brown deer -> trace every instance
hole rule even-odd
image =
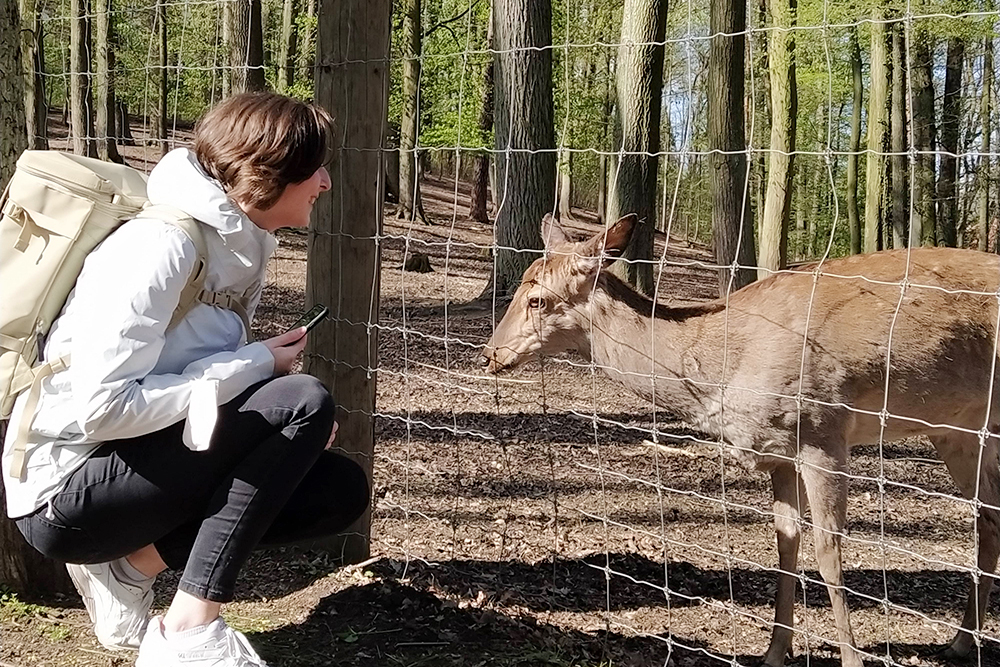
[[[720,439],[742,462],[771,474],[780,569],[771,642],[762,662],[770,667],[781,667],[791,648],[800,515],[811,505],[818,565],[830,597],[844,667],[861,667],[843,586],[841,540],[846,524],[848,453],[852,445],[927,435],[965,497],[981,501],[978,518],[978,567],[986,574],[974,580],[961,629],[944,652],[948,657],[968,656],[984,615],[998,557],[1000,489],[997,450],[997,402],[990,399],[1000,388],[995,368],[1000,258],[986,253],[944,248],[914,248],[831,260],[803,272],[774,274],[712,303],[672,308],[643,297],[605,269],[624,251],[637,221],[631,215],[586,241],[571,243],[551,217],[542,222],[547,254],[531,265],[483,353],[491,373],[516,366],[532,355],[575,350],[636,393]]]

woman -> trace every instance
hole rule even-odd
[[[252,344],[239,315],[225,308],[199,302],[172,326],[171,318],[199,254],[193,241],[176,226],[149,216],[127,222],[88,256],[74,290],[45,342],[45,359],[70,355],[70,367],[46,380],[29,436],[26,472],[21,479],[7,477],[12,437],[7,438],[3,462],[8,511],[29,543],[45,555],[66,562],[102,644],[110,648],[139,648],[138,667],[212,664],[238,667],[264,664],[241,634],[227,627],[219,615],[221,604],[231,600],[240,570],[257,544],[282,544],[330,535],[344,529],[364,511],[370,491],[362,468],[327,449],[336,435],[333,398],[314,377],[288,374],[307,340],[304,327]],[[272,232],[281,227],[307,227],[314,202],[331,184],[325,167],[331,118],[320,108],[276,94],[254,93],[230,97],[208,113],[197,125],[193,150],[179,149],[165,155],[148,177],[150,202],[178,209],[201,222],[208,251],[206,289],[230,294],[244,302],[251,318],[259,301],[267,262],[277,245]],[[184,570],[174,599],[163,616],[148,620],[154,577],[166,568]],[[9,434],[16,433],[21,405],[16,405]]]

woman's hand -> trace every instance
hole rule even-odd
[[[291,370],[297,357],[303,350],[307,341],[306,328],[300,327],[261,342],[272,352],[274,359],[274,376],[287,375]]]

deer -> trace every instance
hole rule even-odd
[[[811,509],[817,565],[830,599],[843,667],[862,667],[845,595],[841,549],[847,519],[848,457],[851,446],[926,435],[964,496],[978,501],[978,568],[984,575],[973,579],[961,627],[941,654],[950,659],[968,657],[985,613],[997,563],[1000,528],[1000,474],[997,419],[1000,382],[996,367],[1000,257],[977,251],[931,247],[893,250],[829,260],[797,271],[777,272],[713,302],[671,306],[646,298],[606,269],[624,253],[638,221],[633,213],[584,241],[573,241],[550,214],[541,222],[545,254],[530,265],[482,353],[489,373],[510,370],[534,356],[574,351],[635,393],[711,436],[746,466],[770,474],[779,565],[772,634],[761,665],[781,667],[792,649],[795,587],[803,512]]]

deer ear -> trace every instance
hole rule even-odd
[[[544,249],[549,251],[560,245],[570,242],[570,239],[561,225],[558,219],[550,213],[547,213],[542,220],[541,225],[541,232]]]
[[[585,261],[590,260],[589,264],[593,264],[593,260],[601,260],[604,267],[609,266],[621,256],[631,240],[632,234],[637,223],[637,216],[632,213],[621,218],[613,225],[604,231],[599,233],[581,245],[580,252]]]

